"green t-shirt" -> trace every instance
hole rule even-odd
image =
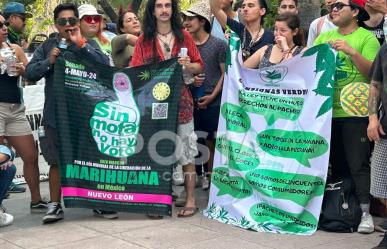
[[[379,42],[371,32],[361,27],[349,35],[341,35],[337,29],[332,30],[323,33],[318,36],[313,45],[318,45],[330,41],[334,41],[339,39],[344,40],[352,47],[356,50],[365,58],[370,61],[374,60],[380,48]],[[352,61],[351,58],[341,51],[338,52],[338,57],[336,69],[333,105],[333,118],[346,117],[351,116],[342,109],[340,101],[340,94],[342,89],[347,85],[351,83],[358,82],[369,83],[369,79],[361,74]]]
[[[111,55],[112,51],[112,49],[110,41],[106,44],[102,44],[97,37],[94,37],[93,40],[96,41],[100,48],[102,52],[109,56]]]

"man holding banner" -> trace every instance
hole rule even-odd
[[[339,0],[331,5],[332,21],[339,28],[321,34],[316,40],[314,44],[330,43],[334,49],[338,51],[338,57],[336,65],[336,69],[333,104],[333,115],[330,160],[332,167],[332,174],[334,179],[339,179],[350,176],[353,178],[356,188],[356,193],[360,201],[360,205],[363,213],[361,222],[358,228],[358,233],[372,233],[374,229],[372,217],[369,213],[370,177],[370,168],[369,164],[371,153],[371,144],[367,137],[368,110],[366,105],[369,86],[368,75],[373,61],[379,49],[379,43],[372,33],[359,26],[365,21],[369,19],[369,15],[364,9],[365,0]]]
[[[188,32],[183,30],[177,0],[148,0],[144,16],[144,32],[139,38],[136,44],[130,65],[133,67],[158,62],[179,56],[178,64],[183,65],[183,74],[198,74],[202,72],[203,64],[198,50],[192,38]],[[178,135],[182,142],[182,152],[180,157],[178,163],[182,165],[185,176],[185,185],[187,193],[186,205],[178,217],[189,217],[195,214],[198,210],[196,206],[194,192],[196,176],[194,161],[197,153],[196,142],[197,137],[194,132],[193,117],[193,100],[187,85],[183,85],[180,102],[179,104]],[[180,50],[185,47],[188,50],[186,55],[178,54]],[[150,218],[159,218],[161,217],[149,214]]]
[[[50,198],[51,200],[47,213],[43,218],[43,223],[51,223],[63,219],[63,211],[60,203],[61,199],[60,171],[58,153],[58,146],[55,113],[54,105],[55,101],[53,96],[54,72],[54,65],[57,59],[57,57],[65,52],[57,47],[62,38],[66,40],[68,50],[74,51],[78,52],[86,57],[92,57],[96,61],[102,63],[109,64],[108,58],[100,50],[98,46],[94,41],[85,39],[81,34],[79,28],[78,9],[73,3],[65,3],[57,6],[54,11],[54,19],[55,25],[58,31],[58,36],[46,40],[35,52],[33,57],[27,67],[25,77],[32,81],[37,81],[44,77],[46,82],[45,87],[45,100],[42,125],[43,124],[45,131],[45,135],[40,140],[42,153],[45,159],[50,166],[49,175]]]

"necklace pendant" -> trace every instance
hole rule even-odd
[[[242,55],[244,58],[248,58],[250,56],[250,52],[248,50],[244,49],[242,51]]]
[[[165,51],[169,53],[170,51],[170,47],[166,44],[164,44],[164,47]]]

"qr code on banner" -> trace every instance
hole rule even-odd
[[[168,117],[168,103],[153,103],[152,106],[152,119],[167,119]]]

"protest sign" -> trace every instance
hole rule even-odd
[[[316,231],[322,202],[328,166],[332,110],[333,89],[335,70],[335,52],[326,44],[310,48],[302,54],[275,66],[258,70],[248,69],[241,66],[240,41],[236,36],[231,36],[222,99],[212,177],[210,197],[207,209],[203,212],[206,217],[247,229],[266,232],[297,234],[311,234]]]
[[[63,198],[66,207],[81,207],[107,210],[171,215],[171,206],[172,202],[171,189],[172,168],[175,162],[174,156],[176,139],[176,133],[179,99],[182,82],[181,77],[181,68],[175,59],[166,61],[153,65],[131,68],[119,69],[99,64],[92,60],[70,52],[65,52],[63,57],[59,58],[55,66],[55,110],[59,144]]]

